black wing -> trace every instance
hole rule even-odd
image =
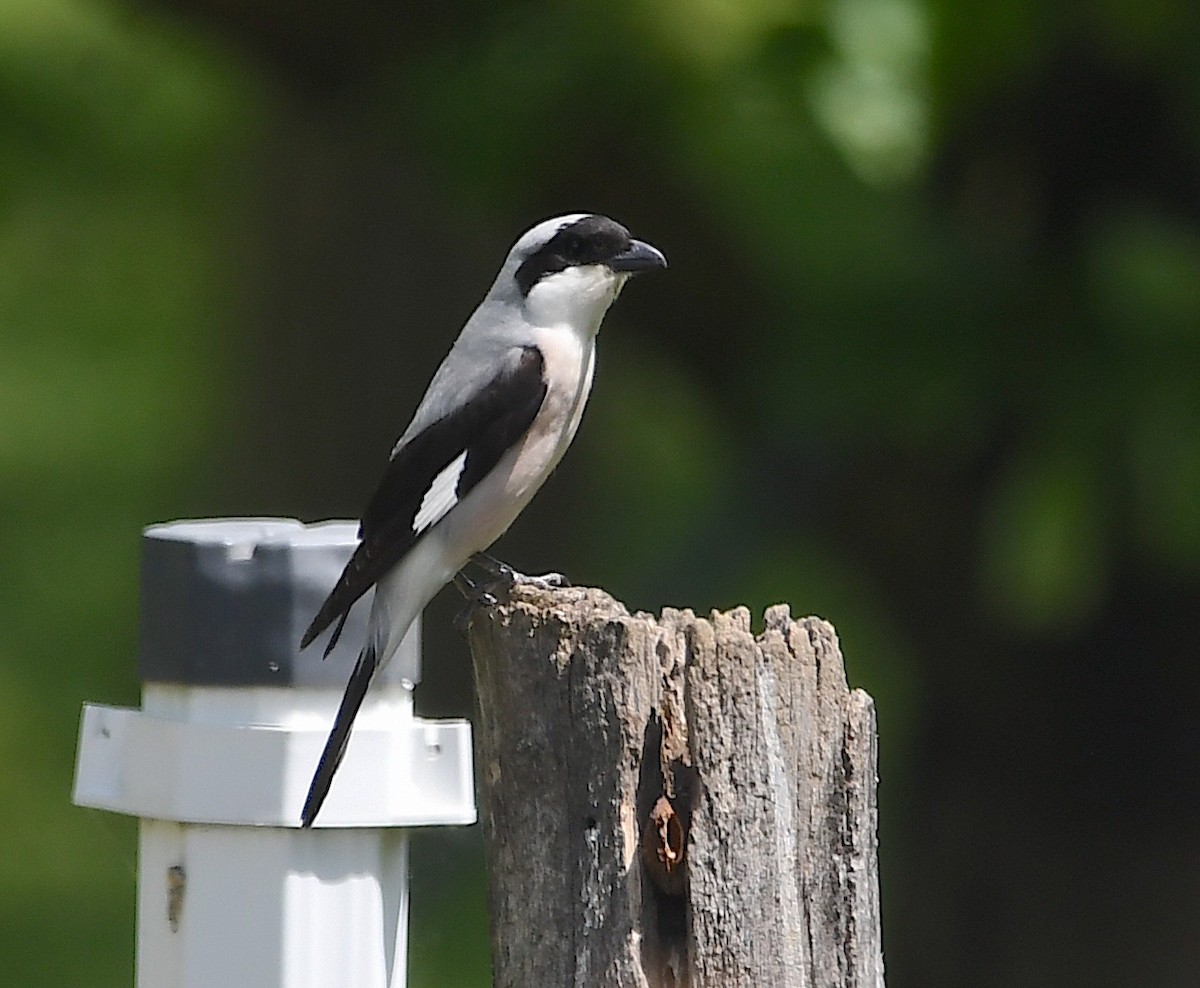
[[[478,394],[419,434],[393,454],[379,486],[363,513],[360,528],[361,542],[300,642],[303,649],[335,621],[339,621],[324,654],[333,649],[351,606],[408,552],[416,541],[493,469],[505,452],[529,429],[546,395],[541,351],[529,345]],[[426,501],[437,481],[444,487],[436,505]],[[446,472],[457,465],[457,478]]]

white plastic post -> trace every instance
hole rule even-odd
[[[419,679],[418,631],[415,627],[364,703],[338,774],[313,830],[299,830],[300,809],[349,671],[363,637],[368,600],[353,610],[341,642],[324,663],[319,644],[299,654],[298,637],[354,548],[356,527],[346,522],[305,526],[295,520],[249,519],[173,523],[147,529],[144,536],[140,662],[144,685],[141,710],[84,705],[74,795],[76,804],[139,816],[140,824],[137,954],[138,988],[404,988],[406,981],[408,886],[406,827],[475,822],[470,727],[466,721],[427,721],[413,716],[412,688]]]

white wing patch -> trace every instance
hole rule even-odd
[[[420,506],[413,519],[413,532],[419,533],[440,520],[457,502],[456,488],[464,468],[467,455],[465,450],[437,475],[424,496]]]

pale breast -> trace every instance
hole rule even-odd
[[[538,329],[534,341],[543,354],[543,376],[547,383],[546,397],[524,439],[503,456],[494,471],[480,482],[442,523],[450,539],[467,555],[485,548],[503,533],[526,505],[561,459],[578,429],[591,387],[595,354],[594,337],[579,338],[574,332],[561,328]]]

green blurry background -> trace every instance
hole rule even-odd
[[[580,440],[498,551],[524,570],[559,568],[640,608],[790,604],[837,624],[853,681],[875,694],[881,729],[881,825],[886,962],[890,986],[1194,985],[1200,968],[1200,662],[1200,14],[1195,0],[1106,0],[1091,4],[893,0],[416,4],[0,0],[0,984],[131,986],[135,847],[132,823],[68,803],[81,702],[135,703],[138,530],[153,520],[221,514],[355,516],[429,375],[515,237],[536,219],[570,210],[605,210],[666,251],[671,271],[633,284],[605,323],[596,391]],[[414,860],[413,986],[488,984],[482,863],[476,830],[420,834]],[[433,716],[471,712],[469,663],[447,594],[428,613],[422,709]]]

